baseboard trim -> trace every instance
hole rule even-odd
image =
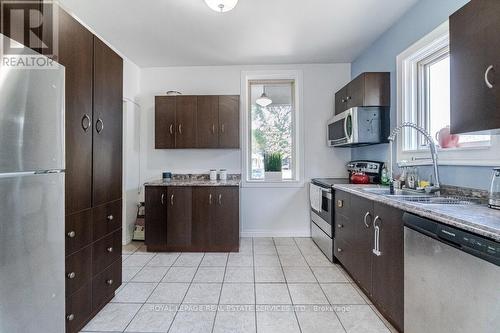
[[[243,237],[310,237],[311,235],[309,228],[308,230],[286,231],[261,230],[245,230],[241,231],[240,236]]]

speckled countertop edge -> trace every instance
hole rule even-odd
[[[220,181],[222,180],[213,181],[202,179],[187,179],[183,180],[169,180],[171,181],[158,180],[147,182],[143,186],[224,186],[239,187],[241,182],[240,180],[232,180]]]
[[[397,200],[387,196],[363,191],[363,188],[371,188],[382,187],[378,185],[335,184],[334,189],[344,191],[356,195],[412,213],[427,218],[483,236],[494,240],[500,242],[500,211],[491,209],[484,205],[452,205],[430,204],[422,204]]]

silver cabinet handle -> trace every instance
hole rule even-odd
[[[111,214],[107,216],[107,220],[111,222],[114,218],[115,217]]]
[[[212,205],[212,194],[209,194],[209,205]]]
[[[221,125],[221,132],[224,133],[225,131],[225,125],[223,122]]]
[[[75,272],[71,272],[67,274],[68,279],[74,279],[76,277],[76,273]]]
[[[112,285],[114,281],[112,279],[108,279],[107,281],[106,279],[106,283],[109,285]]]
[[[339,249],[338,247],[337,252],[339,252],[339,253],[343,251],[340,247]]]
[[[212,124],[212,134],[215,134],[215,124]]]
[[[174,204],[174,194],[172,194],[170,198],[170,203],[172,207]]]
[[[86,132],[87,132],[91,125],[91,120],[88,114],[84,114],[81,121],[81,125],[85,133]]]
[[[488,77],[489,73],[494,67],[495,66],[491,65],[486,69],[484,76],[484,79],[486,84],[488,88],[492,89],[493,88],[493,84],[490,82]]]
[[[70,314],[66,316],[66,319],[69,321],[73,321],[75,317],[74,314]]]
[[[172,134],[173,136],[173,124],[170,124],[169,131],[171,136]]]
[[[164,205],[165,194],[163,192],[161,195],[161,204]]]
[[[182,134],[182,124],[179,124],[178,126],[178,130],[179,134]]]
[[[344,205],[344,201],[342,200],[337,200],[337,206],[338,208],[342,208]]]
[[[380,250],[379,244],[380,236],[380,227],[381,226],[377,225],[377,221],[382,221],[380,217],[378,216],[376,216],[373,222],[374,226],[374,248],[372,251],[376,256],[380,256],[382,254]]]
[[[108,247],[107,250],[110,254],[111,253],[113,252],[113,247]]]
[[[71,231],[67,233],[67,236],[70,238],[74,238],[76,235],[75,231]]]
[[[344,227],[343,224],[337,224],[338,228],[343,228]]]
[[[99,119],[96,122],[96,129],[97,133],[101,133],[103,131],[104,127],[103,120],[101,118],[97,118]],[[100,123],[100,127],[99,125]]]
[[[221,207],[222,204],[222,194],[219,194],[218,198],[218,202]]]
[[[369,216],[371,216],[370,212],[367,212],[364,216],[364,220],[363,220],[366,227],[367,229],[368,227],[369,229],[370,225],[367,220]]]

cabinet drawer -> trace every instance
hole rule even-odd
[[[111,297],[117,288],[121,285],[122,281],[122,262],[121,258],[114,262],[106,269],[101,273],[94,277],[92,284],[92,306],[94,310],[98,309],[99,307]]]
[[[88,209],[88,210],[83,211],[76,214],[66,216],[65,221],[65,235],[66,233],[65,241],[66,255],[69,255],[81,249],[91,243],[92,239],[92,210]]]
[[[333,252],[335,257],[342,263],[345,268],[349,271],[349,269],[352,265],[353,256],[352,249],[347,243],[341,240],[335,239],[334,242],[334,247]]]
[[[116,260],[121,257],[122,247],[122,243],[121,228],[119,230],[104,238],[94,243],[92,253],[92,262],[93,268],[92,275],[94,276],[102,271],[112,263]]]
[[[66,333],[75,333],[79,331],[89,318],[91,314],[92,310],[91,303],[91,286],[90,281],[86,285],[71,296],[66,298]]]
[[[99,206],[93,209],[93,240],[95,241],[120,228],[122,224],[122,199],[116,201]]]
[[[335,199],[334,204],[334,212],[346,216],[348,216],[351,203],[350,202],[350,194],[345,192],[336,190],[334,195]]]
[[[350,243],[351,239],[355,235],[354,231],[354,227],[352,223],[348,217],[344,215],[337,213],[335,215],[335,233],[334,235],[335,239],[341,240],[342,241],[346,243]]]
[[[86,283],[90,281],[91,275],[91,245],[81,250],[66,258],[65,268],[66,284],[66,295],[70,295],[82,287]]]

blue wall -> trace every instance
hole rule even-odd
[[[391,72],[391,126],[395,127],[397,98],[396,89],[396,56],[447,20],[450,14],[462,7],[469,0],[421,0],[352,63],[351,73],[353,78],[363,72],[378,71]],[[490,167],[486,167],[441,166],[440,170],[441,182],[444,184],[483,189],[488,189],[492,172]],[[377,145],[352,149],[352,159],[368,159],[388,161],[388,148],[386,144]],[[431,173],[431,167],[420,168],[422,176]]]

